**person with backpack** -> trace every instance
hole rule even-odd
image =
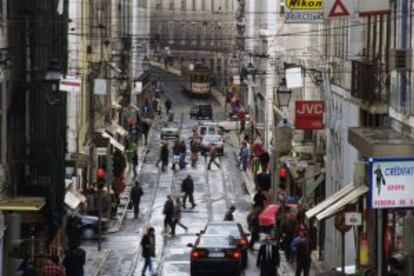
[[[303,276],[309,276],[309,274],[311,263],[311,251],[310,244],[308,239],[307,234],[304,230],[300,230],[298,235],[293,241],[291,246],[293,255],[296,257],[296,269],[295,276],[301,276],[303,271]]]

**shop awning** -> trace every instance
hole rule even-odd
[[[354,201],[364,194],[369,190],[368,186],[362,185],[364,186],[359,186],[357,187],[349,193],[334,204],[330,206],[322,212],[317,215],[316,216],[317,220],[321,220],[336,214],[337,213],[341,210],[348,204]]]
[[[128,135],[130,133],[118,124],[114,122],[110,126],[106,128],[106,131],[108,131],[113,135],[118,134],[124,137]]]
[[[41,197],[16,197],[14,198],[8,198],[0,199],[0,211],[32,211],[36,212],[41,210],[44,206],[46,203],[45,198]]]
[[[124,152],[125,148],[123,145],[116,140],[110,135],[104,131],[101,131],[102,138],[103,137],[107,139],[109,139],[109,143],[122,152]]]
[[[304,195],[301,199],[300,201],[302,202],[304,199],[310,197],[319,186],[324,180],[325,179],[325,175],[324,174],[320,174],[315,181],[314,181],[310,184],[305,185],[304,188]]]
[[[305,213],[307,217],[307,218],[311,218],[315,216],[342,198],[349,193],[354,189],[354,187],[353,183],[351,183],[332,195],[309,210]]]
[[[359,186],[355,186],[352,184],[350,184],[345,187],[329,197],[305,213],[308,219],[316,216],[316,219],[321,220],[331,216],[337,213],[341,210],[348,204],[354,201],[359,197],[367,192],[369,189],[366,185]]]

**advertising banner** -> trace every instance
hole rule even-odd
[[[369,161],[370,201],[371,208],[403,208],[414,207],[414,157],[409,158],[378,159],[372,158]]]
[[[296,101],[295,106],[295,129],[306,129],[313,130],[324,129],[323,117],[324,113],[324,101]]]
[[[323,15],[323,0],[285,0],[285,6],[286,10],[285,17],[285,23],[323,23],[324,18]]]

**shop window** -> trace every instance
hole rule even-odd
[[[304,141],[312,141],[313,139],[313,131],[311,130],[304,130]]]

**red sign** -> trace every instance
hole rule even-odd
[[[336,0],[330,11],[328,16],[331,17],[349,16],[350,14],[348,10],[347,10],[345,6],[342,2],[342,0]]]
[[[312,129],[314,130],[319,129],[324,129],[323,119],[324,109],[324,101],[296,101],[295,114],[296,114],[295,121],[295,129]]]

